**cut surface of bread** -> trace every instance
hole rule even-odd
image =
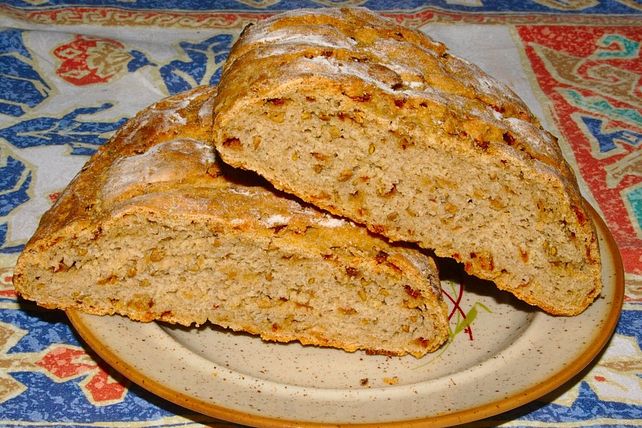
[[[462,262],[467,272],[496,283],[498,287],[554,315],[574,315],[583,311],[601,292],[601,266],[595,231],[571,168],[565,161],[554,137],[544,130],[522,101],[509,89],[473,65],[450,54],[442,44],[362,9],[328,9],[285,13],[246,28],[233,49],[224,70],[215,107],[214,143],[222,159],[231,166],[256,171],[278,188],[337,215],[344,216],[394,240],[411,242]]]
[[[267,340],[337,347],[349,351],[360,349],[379,354],[421,356],[438,348],[448,337],[447,309],[442,299],[434,260],[415,249],[392,245],[350,222],[328,215],[264,187],[257,176],[228,171],[216,161],[212,145],[207,143],[211,130],[214,89],[202,87],[160,101],[139,113],[93,156],[46,215],[17,262],[13,282],[20,295],[45,307],[78,310],[94,314],[121,314],[139,321],[159,320],[186,325],[210,322],[233,330],[249,332]]]

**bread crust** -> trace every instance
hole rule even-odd
[[[337,347],[351,352],[361,348],[374,353],[421,356],[438,348],[448,337],[447,309],[442,299],[435,261],[416,250],[391,245],[350,222],[329,215],[272,190],[261,178],[229,169],[217,161],[211,144],[212,112],[216,87],[201,87],[167,98],[145,109],[128,122],[87,163],[42,218],[39,227],[19,257],[13,279],[18,294],[47,308],[76,309],[99,315],[118,313],[139,321],[159,320],[186,325],[210,322],[258,335],[267,340]],[[257,254],[269,265],[292,267],[293,274],[276,268],[273,275],[310,281],[302,267],[286,259],[298,257],[313,268],[337,273],[335,297],[342,300],[346,318],[354,314],[353,307],[368,309],[358,298],[358,273],[392,281],[380,287],[400,287],[399,295],[404,296],[403,283],[420,290],[421,298],[411,302],[417,307],[403,310],[421,315],[421,307],[426,309],[427,331],[426,343],[401,346],[347,339],[322,328],[288,329],[281,313],[287,309],[294,316],[313,309],[306,307],[306,301],[329,303],[324,298],[301,300],[300,294],[314,295],[314,286],[289,284],[278,296],[265,296],[273,271],[251,272],[235,259],[256,246],[275,253]],[[210,281],[204,269],[229,280],[229,291],[216,290],[217,284],[199,286],[193,282]],[[227,305],[250,314],[245,318],[219,314]],[[183,236],[196,239],[190,245],[208,245],[202,248],[183,250]],[[391,307],[371,314],[385,318],[402,310]],[[354,297],[342,297],[340,291],[344,286],[354,290]],[[362,295],[368,297],[376,285],[370,280]],[[234,284],[238,282],[238,294],[246,293],[247,304],[235,295]],[[229,243],[229,250],[221,251],[213,248]],[[274,321],[266,325],[265,316],[274,316]],[[257,302],[265,307],[247,309]],[[375,325],[366,330],[376,336]],[[145,271],[152,274],[137,281]],[[156,287],[154,278],[165,285]],[[145,239],[152,243],[139,246]]]
[[[573,173],[562,154],[555,137],[545,130],[523,102],[505,85],[493,79],[477,67],[449,53],[444,44],[433,41],[421,33],[398,25],[364,9],[346,9],[302,10],[278,15],[247,28],[233,48],[225,67],[216,104],[215,146],[226,163],[258,172],[279,188],[338,215],[345,216],[393,240],[415,242],[441,256],[452,257],[462,262],[469,273],[495,282],[521,299],[555,315],[574,315],[580,313],[599,295],[601,288],[601,264],[595,231]],[[331,177],[324,175],[323,164],[310,173],[300,159],[298,154],[319,150],[299,135],[290,137],[295,141],[283,154],[287,166],[276,167],[260,157],[268,153],[271,133],[261,134],[259,120],[249,119],[258,130],[254,134],[267,141],[256,149],[246,141],[249,134],[237,118],[259,109],[274,122],[284,116],[283,133],[302,132],[303,122],[293,112],[304,109],[323,120],[323,113],[340,132],[322,134],[318,139],[328,146],[322,156],[335,157],[354,170],[346,156],[369,149],[364,137],[352,151],[338,147],[344,129],[357,126],[387,129],[400,150],[376,151],[371,142],[368,161],[377,162],[378,169],[403,168],[413,157],[420,157],[428,166],[436,150],[460,160],[478,159],[537,187],[533,192],[542,191],[541,201],[530,207],[548,216],[552,210],[555,218],[547,220],[546,227],[556,229],[553,244],[536,242],[541,259],[552,245],[571,241],[567,259],[560,261],[559,254],[550,259],[550,268],[559,271],[559,281],[550,288],[565,289],[564,281],[572,281],[567,300],[559,290],[555,296],[532,290],[548,286],[537,282],[536,267],[527,274],[511,273],[511,263],[496,264],[480,261],[479,248],[432,240],[428,228],[424,233],[404,230],[386,217],[394,213],[366,209],[379,202],[369,195],[352,205],[348,198],[337,195],[344,181],[342,176]],[[411,179],[401,171],[389,187],[389,192],[408,193],[418,190],[398,183]],[[301,180],[317,172],[325,191],[315,191],[312,180]],[[513,243],[515,259],[528,259],[528,252]],[[516,230],[518,224],[506,223],[506,230]],[[382,157],[391,157],[400,156],[397,164]],[[471,197],[475,204],[485,197]],[[408,204],[403,209],[422,208]],[[489,199],[499,199],[496,192]]]

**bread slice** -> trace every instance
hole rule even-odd
[[[215,145],[222,159],[230,165],[258,172],[278,188],[335,214],[345,216],[393,240],[413,242],[461,262],[469,273],[495,282],[498,287],[552,314],[573,315],[582,312],[601,292],[601,266],[595,231],[574,177],[555,140],[511,90],[473,65],[450,54],[442,44],[362,9],[325,9],[284,13],[246,28],[230,55],[221,80],[215,111]]]
[[[418,357],[438,348],[448,337],[447,309],[441,297],[437,271],[433,260],[417,250],[391,245],[350,222],[326,214],[262,187],[257,176],[224,171],[214,158],[214,149],[206,142],[211,129],[213,88],[201,87],[154,104],[129,121],[87,164],[42,219],[39,228],[18,260],[14,276],[14,285],[22,296],[48,308],[75,309],[94,314],[121,314],[140,321],[161,320],[185,325],[210,323],[259,335],[266,340],[285,342],[297,340],[302,343],[391,355],[411,354]]]

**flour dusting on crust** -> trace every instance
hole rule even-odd
[[[195,169],[199,168],[206,171],[208,163],[215,162],[214,149],[209,145],[192,139],[182,139],[162,143],[154,146],[144,153],[120,159],[111,166],[106,174],[107,178],[102,190],[102,196],[106,201],[113,200],[133,187],[153,183],[177,181],[189,174]],[[177,163],[183,168],[176,168]]]

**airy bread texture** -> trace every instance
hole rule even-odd
[[[394,246],[347,221],[338,219],[267,189],[257,176],[228,171],[216,161],[212,146],[206,142],[211,132],[214,89],[202,87],[157,102],[134,117],[91,159],[42,219],[39,227],[18,260],[14,276],[14,285],[22,296],[48,308],[75,309],[94,314],[121,314],[140,321],[160,320],[187,325],[209,322],[232,329],[250,332],[270,341],[289,341],[390,355],[410,354],[419,357],[438,348],[448,337],[447,307],[442,300],[437,271],[433,260],[416,249]]]
[[[565,161],[554,137],[544,130],[522,101],[508,88],[469,63],[450,54],[442,44],[362,9],[301,10],[276,16],[247,28],[232,50],[224,71],[215,108],[215,144],[223,161],[233,166],[256,171],[276,187],[330,212],[366,225],[370,230],[394,240],[412,242],[461,262],[469,273],[495,282],[498,287],[552,314],[574,315],[583,311],[601,292],[601,266],[595,231],[571,170]]]

